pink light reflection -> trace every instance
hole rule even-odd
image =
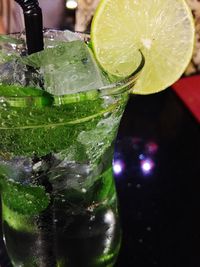
[[[158,149],[158,144],[152,141],[153,142],[149,142],[146,144],[146,148],[149,153],[153,154],[157,153]]]

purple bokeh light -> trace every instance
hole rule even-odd
[[[142,172],[143,172],[143,174],[147,175],[152,173],[153,167],[154,169],[155,164],[153,160],[149,158],[145,158],[147,159],[142,160],[140,164]]]

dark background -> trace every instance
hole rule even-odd
[[[161,93],[149,96],[139,96],[131,98],[122,121],[116,146],[115,158],[120,157],[124,158],[126,166],[121,176],[116,177],[117,185],[121,208],[123,235],[123,243],[117,267],[151,267],[155,266],[164,267],[200,267],[200,158],[199,154],[200,150],[200,129],[198,123],[171,89],[169,89]],[[152,170],[148,174],[141,171],[141,161],[137,159],[142,156],[151,159],[152,165]]]
[[[122,120],[116,144],[114,165],[120,161],[123,168],[122,172],[115,176],[119,198],[123,235],[122,246],[116,267],[200,267],[200,155],[200,128],[196,120],[173,91],[169,88],[163,92],[148,96],[131,96]],[[2,267],[9,266],[1,240],[0,263]],[[144,162],[150,162],[150,170],[145,172],[142,168]]]

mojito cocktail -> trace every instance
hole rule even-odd
[[[24,34],[0,37],[0,182],[2,201],[3,233],[6,246],[14,267],[112,267],[116,260],[120,245],[121,233],[119,223],[116,192],[112,172],[113,149],[118,127],[130,92],[135,84],[133,92],[140,94],[146,94],[158,92],[168,87],[182,75],[192,56],[194,40],[194,26],[191,13],[184,0],[101,0],[91,25],[91,43],[87,36],[69,32],[49,31],[44,32],[45,50],[27,56]],[[23,4],[26,19],[30,17],[32,4],[36,2],[36,11],[38,6],[37,1],[16,1]],[[27,31],[27,41],[31,39],[31,31]],[[33,38],[37,45],[37,38]]]
[[[2,63],[0,67],[1,80],[0,89],[0,180],[2,199],[2,210],[4,238],[8,253],[14,266],[22,266],[26,267],[39,266],[80,267],[113,266],[119,250],[121,235],[118,212],[116,192],[112,172],[113,149],[118,127],[128,98],[129,92],[144,64],[144,60],[139,50],[135,55],[138,60],[137,67],[129,78],[119,81],[100,69],[93,56],[87,36],[73,33],[49,30],[44,33],[45,50],[26,57],[24,35],[1,36],[1,47]]]

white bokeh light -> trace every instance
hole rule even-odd
[[[141,168],[143,173],[146,174],[150,174],[152,170],[154,167],[154,162],[150,159],[144,159],[146,160],[142,160],[141,163]]]
[[[76,9],[78,5],[77,0],[67,0],[66,5],[67,8],[70,9]]]
[[[118,175],[122,173],[124,169],[124,163],[120,160],[116,160],[118,161],[114,161],[113,166],[113,170],[116,175]]]

